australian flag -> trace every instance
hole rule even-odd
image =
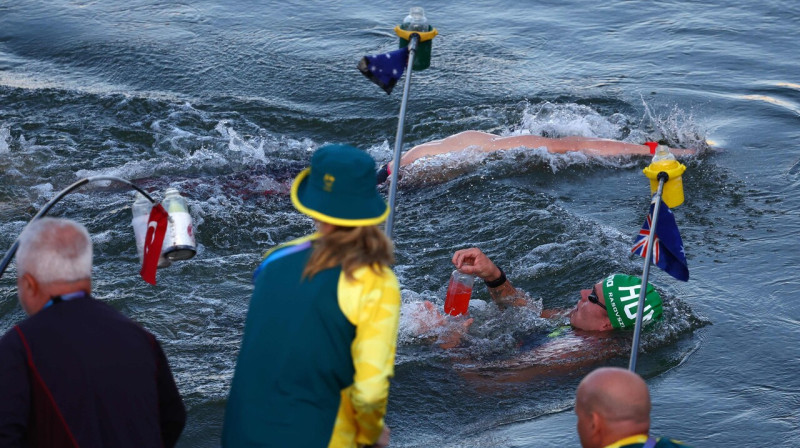
[[[365,76],[378,85],[389,95],[397,82],[401,78],[408,61],[409,52],[407,46],[394,51],[384,54],[364,56],[359,62],[357,67]]]
[[[655,230],[654,247],[652,253],[654,263],[663,270],[678,280],[688,281],[689,273],[682,240],[673,213],[664,202],[660,200],[658,219]],[[651,230],[652,216],[655,204],[651,202],[649,213],[641,229],[635,239],[632,252],[644,257],[647,249],[649,235]]]

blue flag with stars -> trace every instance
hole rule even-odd
[[[358,63],[357,68],[369,79],[381,87],[389,95],[397,82],[402,76],[405,68],[407,64],[409,52],[407,46],[388,53],[375,55],[364,56]]]
[[[669,208],[664,202],[660,200],[658,219],[656,225],[652,255],[652,261],[659,267],[677,280],[688,281],[689,273],[683,245],[673,212]],[[636,237],[631,252],[645,257],[648,240],[652,225],[652,216],[655,204],[651,203],[649,213],[641,229]]]

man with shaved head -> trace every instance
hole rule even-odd
[[[596,369],[584,378],[577,389],[575,407],[577,418],[577,430],[583,448],[654,448],[687,447],[679,442],[665,438],[654,438],[649,436],[651,403],[647,386],[641,377],[635,373],[621,368],[610,367]]]
[[[63,219],[43,218],[30,223],[20,235],[17,256],[17,282],[19,303],[29,317],[0,337],[0,447],[171,447],[175,445],[185,423],[185,410],[164,354],[154,336],[106,304],[91,297],[92,243],[85,227],[73,221]]]

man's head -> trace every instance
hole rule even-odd
[[[630,436],[649,433],[651,403],[647,385],[636,373],[620,368],[609,367],[597,369],[585,377],[581,382],[576,392],[575,410],[577,417],[577,430],[583,448],[600,448]]]
[[[641,289],[641,279],[634,276],[619,274],[612,274],[594,285],[591,289],[581,290],[581,298],[570,314],[570,322],[572,326],[578,329],[590,331],[606,331],[614,329],[634,329],[639,294]],[[662,302],[659,294],[652,285],[648,282],[645,298],[645,304],[643,314],[643,321],[645,325],[660,319],[662,315]]]
[[[18,296],[23,310],[30,315],[35,314],[53,296],[81,290],[89,291],[91,287],[92,245],[88,232],[84,226],[71,220],[50,218],[42,218],[29,224],[19,236],[19,244],[16,256]]]

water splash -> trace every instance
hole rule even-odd
[[[644,110],[640,125],[641,130],[648,133],[648,140],[655,141],[672,147],[697,149],[699,154],[711,149],[706,139],[707,132],[694,117],[692,111],[687,111],[676,106],[664,112],[660,112],[642,98],[641,100]]]
[[[9,153],[10,149],[9,147],[11,138],[10,131],[7,126],[0,126],[0,154],[5,154]]]
[[[618,140],[626,141],[631,128],[631,119],[624,114],[616,113],[610,116],[605,116],[589,106],[571,103],[563,104],[555,104],[547,101],[540,104],[528,105],[525,110],[520,124],[514,127],[509,135],[521,135],[530,134],[553,138],[577,136]],[[636,143],[642,142],[632,141]]]

